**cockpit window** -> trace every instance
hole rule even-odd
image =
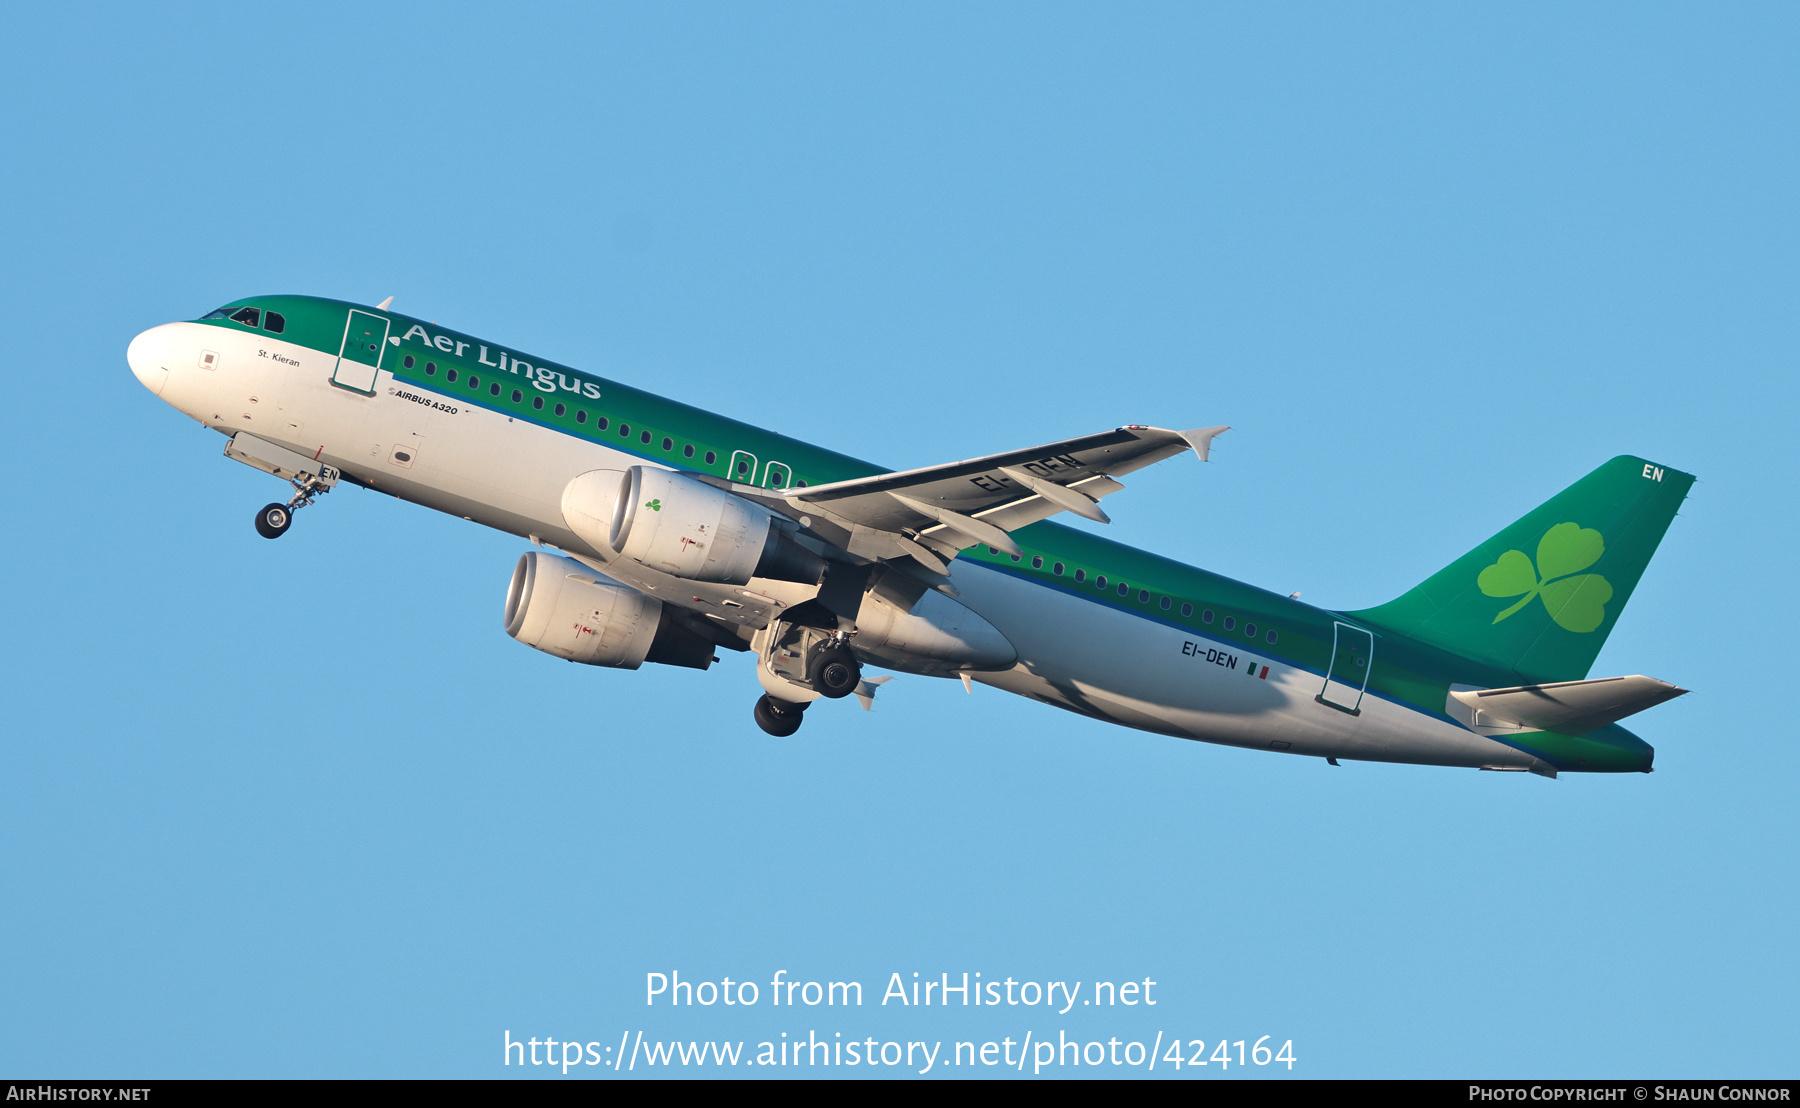
[[[252,307],[244,307],[231,315],[229,318],[234,321],[239,322],[251,327],[258,327],[260,316],[259,309]]]
[[[230,313],[228,308],[219,308],[201,317],[202,321],[209,320],[224,319],[228,318]]]
[[[263,328],[272,333],[282,333],[285,326],[285,320],[282,314],[272,311],[267,311],[264,316]]]

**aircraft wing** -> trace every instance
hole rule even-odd
[[[755,491],[759,498],[780,497],[792,515],[799,511],[824,517],[844,534],[832,538],[854,555],[878,559],[910,557],[933,572],[943,575],[956,552],[981,543],[1015,554],[1020,551],[1007,532],[1066,510],[1103,523],[1108,521],[1097,501],[1125,487],[1115,478],[1192,449],[1205,461],[1213,438],[1229,428],[1222,426],[1180,431],[1133,425],[1095,434],[969,460],[810,487]]]

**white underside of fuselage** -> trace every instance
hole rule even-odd
[[[958,562],[955,580],[963,601],[1008,635],[1020,652],[1019,662],[1008,671],[972,675],[979,682],[1130,727],[1209,742],[1313,756],[1454,766],[1526,769],[1534,756],[1371,693],[1363,695],[1354,714],[1320,701],[1323,676],[1247,649],[1223,636],[1216,638],[1021,579],[1001,570]]]
[[[654,457],[618,450],[471,404],[456,387],[397,386],[390,372],[380,371],[371,397],[331,385],[336,357],[262,335],[191,324],[170,324],[147,333],[134,344],[133,368],[164,401],[226,435],[243,431],[335,466],[357,480],[406,500],[593,559],[605,560],[570,531],[561,517],[562,492],[572,478],[590,470],[661,464]],[[1323,677],[1226,641],[1029,581],[999,569],[958,559],[951,578],[959,600],[1002,631],[1020,656],[1010,669],[969,674],[983,684],[1133,728],[1208,742],[1312,756],[1453,766],[1526,769],[1534,756],[1440,718],[1368,693],[1352,713],[1319,701]],[[731,600],[734,614],[772,613],[793,602],[793,584],[754,580]],[[702,588],[652,574],[630,582],[677,602],[721,603],[720,587]],[[145,359],[167,374],[145,378]],[[201,368],[202,351],[215,352],[212,369]]]

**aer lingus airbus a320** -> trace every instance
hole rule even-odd
[[[519,642],[567,661],[631,670],[647,662],[706,669],[721,649],[753,652],[762,692],[753,716],[765,732],[792,735],[815,700],[855,695],[868,707],[882,678],[864,678],[863,666],[982,683],[1092,718],[1175,737],[1315,757],[1521,771],[1649,772],[1654,750],[1616,722],[1686,691],[1643,675],[1587,679],[1588,670],[1695,479],[1644,458],[1615,457],[1399,598],[1366,611],[1332,612],[1049,521],[1062,511],[1105,523],[1100,503],[1134,470],[1192,451],[1204,460],[1220,427],[1180,431],[1133,425],[973,459],[896,472],[389,310],[297,295],[239,300],[193,321],[156,325],[131,341],[126,358],[138,379],[166,403],[227,437],[225,455],[291,482],[294,495],[257,513],[257,531],[275,539],[316,496],[343,480],[529,539],[505,592],[504,629]]]

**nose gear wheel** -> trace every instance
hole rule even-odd
[[[303,507],[310,506],[316,496],[330,491],[338,475],[337,470],[326,467],[329,479],[314,477],[303,479],[299,477],[288,478],[297,492],[285,503],[270,503],[258,511],[255,521],[255,527],[259,535],[268,539],[275,539],[286,533],[292,523],[293,513]]]
[[[292,514],[285,505],[278,503],[271,503],[259,510],[256,516],[255,525],[258,534],[267,539],[278,538],[288,530],[292,521]]]

